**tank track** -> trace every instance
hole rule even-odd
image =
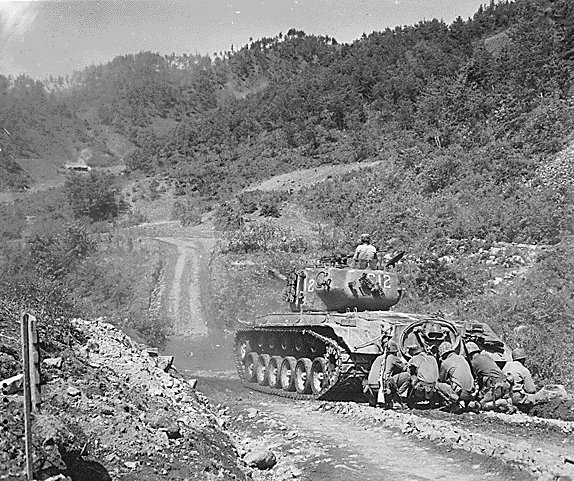
[[[354,399],[361,395],[362,391],[361,383],[366,376],[365,372],[357,369],[356,363],[345,349],[335,340],[310,329],[291,328],[287,327],[274,329],[252,327],[238,330],[235,339],[235,357],[237,372],[244,385],[253,390],[296,400],[333,400]],[[296,336],[310,336],[324,344],[325,348],[325,353],[323,357],[330,357],[334,369],[329,375],[329,382],[319,394],[301,394],[294,391],[287,391],[253,382],[249,382],[245,377],[245,367],[240,355],[239,342],[243,336],[251,336],[258,332],[263,333],[270,336],[274,334],[278,336],[288,334]]]

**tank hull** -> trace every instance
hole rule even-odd
[[[464,353],[463,339],[476,341],[477,329],[471,329],[472,323],[455,323],[435,317],[386,311],[366,311],[341,314],[329,312],[317,313],[284,313],[270,314],[256,319],[251,325],[238,329],[235,341],[235,354],[237,371],[244,384],[251,389],[294,399],[348,400],[362,398],[374,361],[385,354],[385,347],[391,339],[398,344],[402,357],[408,361],[410,349],[418,345],[436,355],[440,343],[450,341],[458,352]],[[508,350],[500,340],[489,344],[478,340],[501,359],[508,359]],[[483,337],[485,330],[496,339],[489,327],[481,324],[480,332]]]

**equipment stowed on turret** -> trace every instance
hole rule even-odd
[[[418,345],[435,354],[439,344],[448,339],[459,353],[463,348],[462,338],[471,333],[473,342],[505,359],[508,350],[487,325],[479,323],[454,323],[438,317],[388,311],[401,300],[402,292],[398,275],[392,268],[401,257],[402,252],[380,269],[352,269],[337,258],[322,259],[321,265],[304,268],[287,276],[271,271],[274,276],[286,281],[284,299],[289,305],[291,312],[269,314],[255,319],[250,325],[237,331],[235,342],[236,363],[239,376],[247,386],[255,390],[298,399],[348,399],[360,396],[376,358],[385,352],[385,347],[391,339],[398,343],[401,355],[408,360],[410,349]]]

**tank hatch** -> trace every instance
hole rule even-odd
[[[299,312],[310,312],[333,311],[344,312],[348,310],[366,311],[387,310],[399,301],[402,293],[399,283],[398,275],[394,272],[379,270],[346,269],[333,267],[309,267],[297,272],[291,273],[287,279],[287,287],[285,297],[285,301],[289,303],[292,311]]]

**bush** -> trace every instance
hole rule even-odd
[[[419,296],[428,301],[439,300],[450,298],[458,298],[462,296],[465,290],[467,284],[467,280],[444,260],[435,256],[428,256],[428,257],[417,260],[418,272],[413,282],[416,290]]]
[[[174,202],[172,210],[172,218],[179,221],[182,226],[195,225],[199,225],[202,221],[202,210],[199,204],[199,199],[192,197],[185,197]]]
[[[119,190],[115,185],[114,178],[111,174],[93,172],[88,175],[74,174],[70,175],[67,179],[64,188],[67,200],[71,207],[76,218],[86,217],[94,222],[114,219],[127,208],[126,204]]]
[[[309,248],[309,242],[302,237],[293,235],[291,229],[283,229],[269,222],[261,223],[248,223],[242,226],[239,230],[227,233],[225,238],[223,251],[227,252],[238,253],[265,252],[275,251],[290,252],[306,252]]]
[[[574,248],[574,239],[570,237],[540,254],[534,266],[513,284],[499,293],[474,299],[468,315],[489,323],[499,332],[503,333],[512,347],[523,347],[528,351],[531,369],[541,382],[561,383],[574,388],[574,361],[570,353],[574,337],[572,329],[574,306],[574,260],[571,253]],[[516,331],[517,326],[524,327]]]
[[[277,205],[269,203],[262,203],[260,211],[260,215],[266,217],[272,217],[279,218],[281,215],[279,211],[279,209]]]
[[[79,263],[95,251],[95,243],[90,238],[88,233],[83,225],[77,223],[68,225],[40,234],[36,234],[28,241],[28,245],[31,264],[40,275],[55,279],[60,278],[73,271]]]
[[[215,211],[214,218],[216,230],[217,229],[225,232],[239,229],[244,223],[244,211],[242,208],[240,203],[236,201],[222,203]]]

